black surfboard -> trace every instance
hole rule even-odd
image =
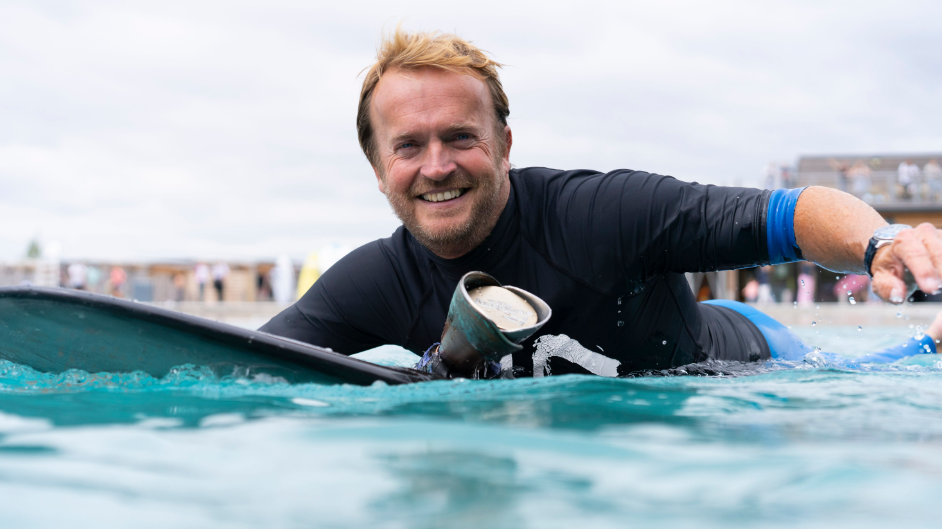
[[[208,367],[219,376],[233,375],[250,377],[262,374],[279,377],[293,383],[310,382],[329,384],[346,383],[366,386],[378,380],[392,385],[437,379],[432,375],[412,369],[379,366],[304,343],[127,300],[67,289],[23,286],[0,288],[0,358],[31,367],[41,372],[58,373],[71,369],[80,369],[91,373],[142,371],[154,377],[164,377],[173,367],[188,364]]]

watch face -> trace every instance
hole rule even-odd
[[[907,229],[911,229],[911,226],[900,224],[893,224],[881,228],[875,231],[872,238],[879,239],[886,239],[893,240],[898,234],[900,232]]]

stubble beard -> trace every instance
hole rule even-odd
[[[387,194],[387,199],[395,214],[416,240],[438,256],[453,258],[464,254],[481,244],[493,229],[502,210],[500,202],[504,176],[501,170],[502,164],[498,163],[493,166],[491,173],[484,178],[474,179],[465,173],[457,172],[436,184],[434,189],[472,188],[477,196],[477,203],[472,205],[471,215],[466,221],[433,231],[418,221],[412,202],[416,194],[412,188],[405,194]],[[432,189],[422,188],[425,193]]]

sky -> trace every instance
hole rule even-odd
[[[768,162],[794,163],[801,154],[942,153],[942,2],[671,2],[412,2],[214,1],[0,0],[0,261],[22,259],[31,238],[60,245],[63,258],[107,260],[204,259],[269,260],[282,253],[298,258],[328,243],[356,246],[392,233],[398,225],[356,140],[355,115],[363,69],[371,65],[381,33],[401,22],[407,30],[444,30],[471,40],[506,65],[500,74],[510,101],[514,165],[607,170],[629,167],[704,183],[757,186]]]

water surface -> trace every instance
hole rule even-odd
[[[197,367],[183,368],[160,380],[140,374],[92,374],[73,372],[51,377],[11,363],[0,363],[0,523],[4,527],[613,527],[868,527],[937,525],[936,503],[942,492],[942,365],[935,354],[900,364],[856,369],[811,363],[767,363],[737,377],[652,377],[627,379],[569,376],[503,381],[451,381],[392,387],[289,385],[272,380],[217,379]],[[895,329],[817,328],[797,329],[811,344],[850,356],[864,354],[913,334],[905,325]]]

